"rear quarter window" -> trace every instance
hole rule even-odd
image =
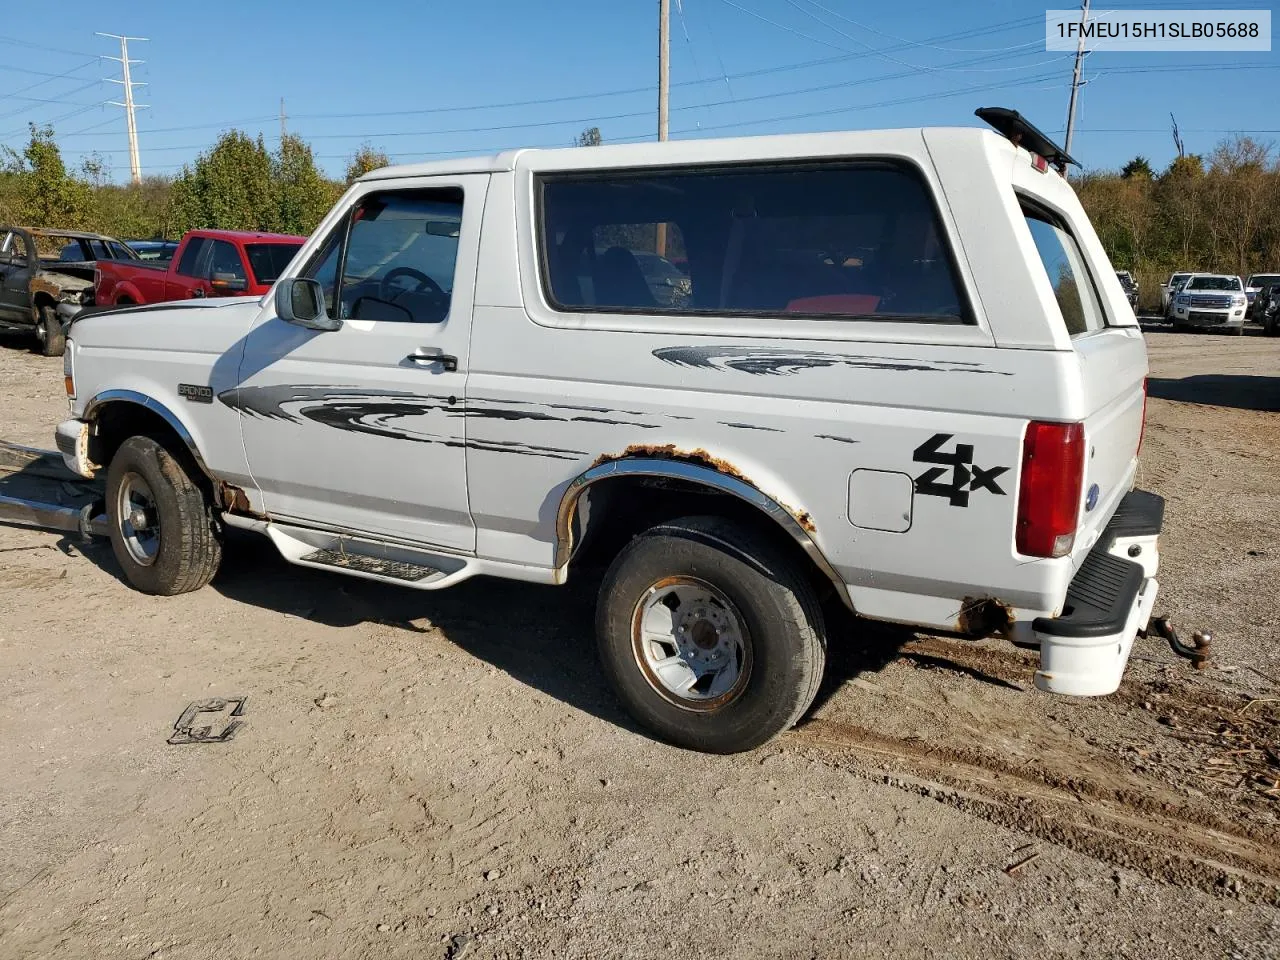
[[[1101,329],[1107,325],[1097,291],[1083,254],[1077,242],[1064,223],[1054,216],[1035,207],[1023,204],[1023,213],[1042,267],[1051,286],[1068,334],[1073,337]]]
[[[919,172],[894,162],[849,162],[552,174],[539,178],[540,255],[544,291],[555,310],[577,312],[898,321],[962,324],[971,318],[933,200]]]

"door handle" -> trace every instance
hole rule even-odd
[[[451,355],[418,353],[414,352],[404,359],[412,364],[425,366],[430,364],[439,363],[444,371],[452,372],[457,370],[458,362],[456,357]]]

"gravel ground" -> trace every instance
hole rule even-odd
[[[818,706],[798,729],[755,754],[720,759],[675,750],[644,737],[618,710],[591,655],[591,590],[480,580],[428,595],[289,567],[258,539],[233,540],[220,577],[205,591],[168,600],[142,596],[121,583],[109,549],[30,530],[0,527],[0,957],[647,957],[692,951],[714,957],[1280,957],[1280,598],[1280,340],[1149,333],[1153,370],[1141,483],[1168,498],[1159,608],[1182,627],[1213,630],[1214,668],[1196,672],[1155,641],[1140,641],[1121,692],[1098,701],[1048,697],[1031,689],[1032,657],[998,642],[969,643],[856,624],[842,629]],[[59,364],[0,341],[1,437],[46,448],[64,411]],[[247,695],[244,729],[227,744],[168,746],[173,721],[192,699]]]

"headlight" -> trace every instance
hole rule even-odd
[[[69,291],[63,291],[58,298],[59,302],[74,304],[78,304],[82,303],[86,292],[85,290],[71,290]]]
[[[1185,305],[1189,303],[1189,296],[1185,295],[1178,295],[1175,299],[1175,303],[1179,305]]]
[[[72,400],[76,398],[74,375],[74,360],[75,344],[71,339],[67,339],[63,356],[64,384],[68,398]]]
[[[1246,297],[1242,296],[1237,296],[1233,298],[1234,306],[1239,307],[1244,306],[1247,302]]]

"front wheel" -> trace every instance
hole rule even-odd
[[[61,356],[65,349],[65,334],[61,321],[57,316],[56,309],[53,305],[46,304],[39,306],[36,328],[36,334],[42,356],[51,357]]]
[[[637,721],[667,741],[691,749],[724,754],[754,749],[794,725],[814,700],[825,664],[824,626],[817,597],[798,565],[764,536],[718,517],[690,517],[662,524],[635,538],[615,559],[602,584],[597,610],[598,646],[603,668],[625,708]]]
[[[193,471],[152,437],[134,436],[123,443],[108,466],[106,490],[110,535],[113,551],[130,584],[143,593],[168,596],[193,591],[207,584],[217,571],[221,557],[221,532],[210,501],[193,477]]]

